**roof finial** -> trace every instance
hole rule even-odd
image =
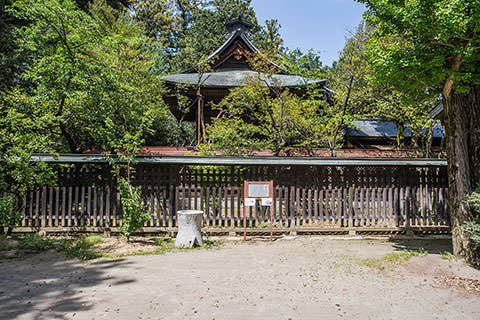
[[[231,36],[237,31],[242,33],[249,34],[250,30],[253,26],[253,24],[242,19],[242,12],[238,12],[238,18],[234,20],[228,21],[226,24],[227,31],[226,35],[225,35],[227,39]]]

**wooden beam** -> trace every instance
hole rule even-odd
[[[435,158],[431,159],[411,158],[338,158],[300,157],[275,157],[271,156],[263,157],[231,157],[175,156],[147,156],[141,155],[135,158],[135,163],[164,164],[209,165],[257,165],[266,166],[270,165],[287,166],[295,165],[302,166],[377,166],[387,167],[390,166],[435,167],[443,167],[447,166],[447,161]],[[62,154],[58,156],[47,154],[34,154],[31,161],[41,161],[51,163],[107,163],[106,155],[96,154]],[[110,156],[117,162],[123,162],[115,156]]]

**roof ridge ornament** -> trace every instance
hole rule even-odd
[[[226,22],[226,26],[227,30],[225,34],[225,39],[228,39],[237,32],[243,33],[249,40],[252,40],[253,36],[250,30],[253,26],[253,24],[247,21],[243,20],[242,15],[242,13],[239,13],[238,18],[234,20],[231,20]]]

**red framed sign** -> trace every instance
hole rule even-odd
[[[273,194],[274,190],[273,185],[273,180],[268,181],[244,181],[244,240],[246,240],[246,206],[255,206],[257,200],[261,201],[262,206],[270,206],[270,237],[272,241],[273,235]]]
[[[271,181],[244,181],[244,198],[253,198],[257,200],[261,200],[263,198],[273,198],[273,180]]]

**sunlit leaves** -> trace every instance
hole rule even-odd
[[[480,16],[480,0],[411,0],[405,1],[383,0],[362,0],[367,6],[368,10],[366,17],[370,23],[376,27],[376,35],[381,36],[389,35],[393,40],[387,48],[380,42],[372,41],[370,51],[372,58],[373,66],[378,73],[383,74],[398,86],[414,88],[422,85],[432,90],[440,91],[443,83],[450,74],[454,74],[457,80],[455,88],[461,92],[468,91],[470,84],[480,82],[478,62],[480,55],[480,39],[478,35]],[[452,72],[453,58],[457,54],[461,56],[461,69]]]

